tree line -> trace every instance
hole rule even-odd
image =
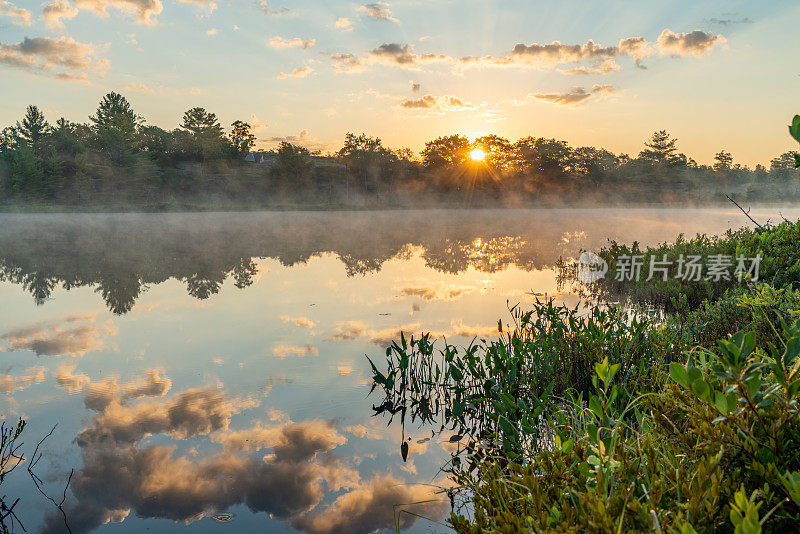
[[[171,202],[205,197],[219,201],[245,201],[266,204],[275,199],[299,203],[346,202],[355,198],[391,203],[393,199],[440,199],[466,194],[470,198],[525,201],[592,198],[600,200],[675,200],[705,192],[729,191],[751,200],[776,200],[799,195],[794,151],[779,155],[766,167],[758,164],[753,170],[736,162],[725,149],[716,154],[714,165],[701,165],[678,150],[677,141],[664,130],[653,133],[637,156],[617,154],[598,147],[572,147],[563,140],[529,136],[514,142],[494,134],[471,140],[461,135],[442,136],[428,142],[418,155],[411,150],[386,148],[380,138],[348,133],[340,150],[329,153],[320,165],[320,153],[285,141],[272,151],[257,151],[270,165],[252,165],[244,157],[255,150],[256,139],[249,124],[239,119],[224,129],[216,115],[199,106],[186,111],[179,126],[170,131],[146,123],[124,96],[114,92],[105,95],[87,123],[75,123],[62,118],[51,125],[37,106],[29,105],[22,119],[0,131],[0,203],[23,203],[32,201],[81,205],[117,201],[166,206]],[[472,157],[478,148],[484,157]]]

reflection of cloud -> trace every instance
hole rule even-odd
[[[453,284],[448,284],[444,282],[438,282],[434,284],[414,285],[405,286],[399,289],[400,293],[406,297],[417,297],[427,301],[440,300],[449,301],[454,300],[473,291],[475,287],[465,286],[461,286]]]
[[[0,336],[7,344],[6,350],[14,351],[27,350],[34,352],[38,355],[59,356],[63,355],[80,356],[91,351],[101,350],[106,347],[103,337],[116,335],[118,331],[115,325],[110,321],[104,324],[98,325],[92,324],[95,320],[95,315],[67,316],[59,322],[39,323],[12,331]]]
[[[111,377],[91,385],[86,394],[85,403],[86,407],[98,412],[102,411],[110,404],[115,401],[122,403],[129,400],[145,397],[163,397],[171,389],[172,383],[171,379],[163,375],[163,369],[155,368],[147,371],[144,377],[138,380],[134,380],[122,385],[118,384],[116,377]]]
[[[365,323],[357,321],[349,321],[345,322],[337,322],[335,326],[335,333],[333,339],[336,340],[352,340],[362,336],[367,331],[367,326]]]
[[[12,376],[10,371],[0,372],[0,393],[9,394],[24,389],[30,385],[43,382],[45,377],[45,367],[32,367],[25,370],[26,375]]]
[[[314,356],[319,354],[319,349],[307,343],[305,346],[296,346],[281,344],[273,348],[273,355],[279,358],[295,357]]]
[[[362,483],[358,472],[333,455],[332,451],[348,441],[329,422],[318,420],[295,422],[279,416],[277,426],[227,431],[233,409],[218,414],[220,419],[211,426],[195,425],[194,431],[188,431],[183,418],[160,426],[160,432],[183,439],[196,435],[207,435],[224,450],[199,459],[196,447],[180,454],[175,446],[162,445],[141,447],[140,440],[149,433],[143,427],[161,419],[156,416],[143,419],[133,414],[117,414],[120,403],[118,399],[105,407],[78,437],[84,466],[75,473],[71,487],[76,502],[67,512],[73,532],[88,532],[110,521],[122,521],[132,512],[142,518],[163,518],[186,523],[214,515],[238,504],[245,504],[253,513],[264,512],[275,518],[291,521],[293,526],[313,532],[331,531],[363,533],[390,526],[395,505],[420,498],[418,491],[406,489],[395,480],[383,477]],[[126,442],[115,439],[86,439],[95,430],[104,426],[112,412],[120,416],[119,425],[138,421],[138,432],[132,432]],[[136,406],[146,406],[151,414],[176,412],[180,399],[196,390],[188,390],[171,399],[141,402]],[[326,489],[335,493],[354,489],[352,499],[338,498],[331,507],[310,515],[323,499]],[[50,515],[42,531],[48,533],[62,532],[63,524],[60,516]],[[210,407],[193,398],[194,417],[202,417]],[[334,526],[331,522],[337,510],[353,511],[349,521],[340,518]],[[219,404],[230,402],[218,391]],[[438,515],[438,508],[428,507],[423,510]],[[414,522],[414,517],[401,523],[405,527]],[[366,503],[366,508],[355,506],[356,501]]]
[[[450,335],[471,338],[487,338],[499,335],[498,326],[494,325],[485,326],[479,325],[473,326],[464,324],[462,320],[451,322],[451,330]]]
[[[295,317],[295,318],[283,315],[279,318],[285,323],[293,323],[300,327],[309,328],[313,328],[316,326],[314,322],[306,317]]]
[[[84,390],[82,389],[90,383],[90,378],[88,375],[81,373],[75,373],[74,371],[77,365],[77,361],[70,361],[59,366],[54,376],[57,383],[70,393],[74,393]]]
[[[420,329],[420,325],[416,323],[393,328],[389,328],[378,331],[369,331],[369,342],[382,346],[387,346],[391,345],[392,341],[400,339],[402,333],[412,333]]]
[[[172,381],[157,370],[150,370],[144,379],[118,386],[115,380],[89,385],[85,400],[86,406],[98,413],[90,426],[78,435],[77,440],[81,446],[120,445],[135,443],[147,435],[166,434],[182,439],[226,429],[232,415],[259,403],[251,400],[228,400],[218,388],[198,388],[186,390],[169,399],[153,400],[143,400],[131,405],[128,400],[141,397],[153,397],[166,395]]]
[[[402,530],[410,527],[417,518],[408,513],[398,513],[397,507],[434,520],[441,519],[449,506],[447,500],[437,495],[430,487],[405,484],[389,476],[379,476],[365,483],[356,489],[338,497],[331,506],[320,512],[311,513],[292,522],[293,526],[310,534],[357,533],[372,532],[382,528],[393,529],[397,526]]]

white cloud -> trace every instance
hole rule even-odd
[[[388,3],[384,2],[376,2],[374,3],[364,4],[358,8],[358,11],[365,13],[367,16],[376,20],[381,20],[399,23],[399,20],[393,17]]]
[[[31,11],[23,8],[19,8],[10,2],[4,0],[0,0],[0,16],[4,16],[13,19],[13,24],[21,26],[28,26],[32,24],[32,16]]]
[[[301,67],[293,70],[292,72],[288,73],[281,72],[277,77],[278,80],[284,80],[290,78],[304,78],[308,76],[313,73],[313,69],[309,67]]]
[[[56,30],[63,31],[65,27],[62,20],[70,20],[78,14],[79,10],[66,0],[56,0],[44,6],[42,16],[46,26],[50,29],[56,31]]]
[[[316,39],[303,40],[303,39],[297,37],[290,39],[285,39],[279,36],[274,36],[269,41],[270,46],[277,49],[296,48],[301,48],[305,50],[315,45],[316,43]]]
[[[75,4],[78,8],[90,10],[102,16],[109,17],[108,8],[114,8],[124,13],[135,15],[138,23],[152,25],[158,21],[154,18],[163,11],[163,6],[160,0],[74,0]]]
[[[699,58],[704,56],[714,48],[714,46],[724,44],[726,41],[725,37],[708,32],[697,30],[687,33],[676,33],[666,28],[658,38],[657,45],[661,54],[670,54],[681,57],[692,55]]]

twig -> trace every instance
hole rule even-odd
[[[766,228],[753,219],[749,214],[749,210],[745,211],[736,201],[732,199],[729,195],[725,194],[725,196],[745,214],[758,228],[762,230],[766,230],[768,228]]]
[[[65,486],[61,500],[58,502],[46,493],[42,488],[43,481],[32,471],[41,459],[43,455],[39,453],[39,449],[44,442],[53,434],[57,426],[57,424],[42,438],[36,446],[27,469],[38,491],[47,499],[54,504],[61,514],[63,518],[65,527],[68,533],[73,534],[68,524],[66,513],[63,507],[67,497],[67,491],[74,473],[74,469],[71,470]]]

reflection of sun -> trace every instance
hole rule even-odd
[[[473,161],[483,161],[485,157],[485,153],[482,149],[478,148],[476,148],[470,152],[470,156]]]

